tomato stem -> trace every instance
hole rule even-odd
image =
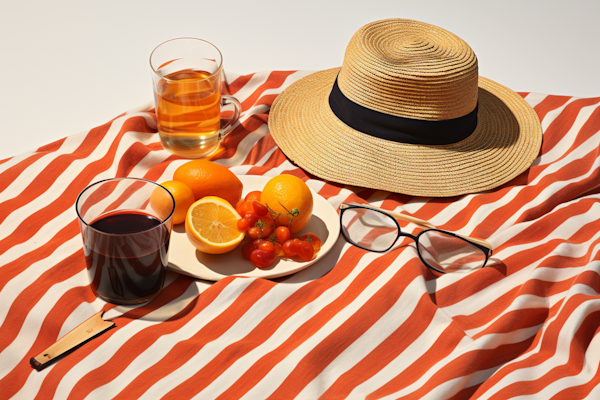
[[[297,208],[293,208],[291,212],[280,202],[279,203],[284,209],[287,213],[288,214],[285,214],[280,212],[276,212],[270,208],[268,204],[266,204],[267,208],[271,214],[271,215],[274,220],[281,216],[285,217],[289,219],[288,223],[288,227],[292,222],[294,218],[299,216],[300,212]]]

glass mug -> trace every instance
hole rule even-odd
[[[92,291],[98,297],[113,304],[137,304],[149,301],[158,295],[164,283],[168,261],[168,252],[175,202],[173,197],[169,191],[155,182],[136,178],[113,178],[91,184],[80,193],[75,204],[81,232],[86,265]]]
[[[196,158],[207,157],[217,149],[222,139],[230,133],[241,112],[241,105],[235,97],[221,94],[222,66],[222,55],[218,48],[204,40],[192,38],[178,38],[162,43],[154,49],[150,56],[158,132],[163,147],[172,153],[185,158]],[[232,117],[221,127],[221,106],[233,106]]]

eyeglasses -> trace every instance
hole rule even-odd
[[[367,205],[352,203],[342,203],[340,207],[340,218],[342,233],[346,240],[355,246],[372,252],[385,252],[391,249],[400,237],[409,237],[415,241],[418,254],[422,262],[428,267],[442,273],[455,272],[466,272],[484,267],[492,253],[492,245],[486,241],[438,229],[429,222],[413,217]],[[410,222],[427,228],[415,236],[411,234],[402,232],[398,220]]]

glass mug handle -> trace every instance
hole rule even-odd
[[[221,127],[219,134],[219,140],[221,140],[229,134],[233,129],[235,124],[238,120],[242,109],[240,102],[234,97],[229,95],[223,95],[221,99],[221,106],[224,107],[229,106],[233,106],[233,114],[228,120],[226,124]]]

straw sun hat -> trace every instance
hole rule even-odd
[[[542,128],[536,113],[516,92],[478,75],[477,57],[467,43],[448,31],[422,22],[400,19],[388,19],[367,24],[356,32],[347,47],[342,67],[314,73],[292,84],[277,97],[270,111],[269,126],[273,138],[287,157],[311,174],[333,182],[419,196],[444,197],[489,190],[509,181],[527,169],[538,154],[542,139]]]

